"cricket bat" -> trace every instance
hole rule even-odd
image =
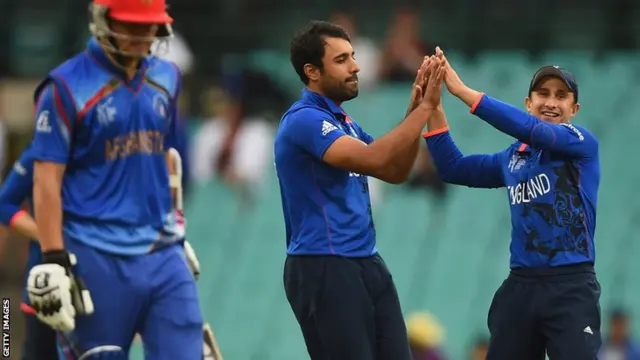
[[[173,164],[175,173],[170,175],[170,187],[175,190],[175,208],[181,212],[183,212],[184,201],[183,197],[182,178],[183,173],[182,160],[179,153],[176,149],[172,148],[169,151],[170,157]],[[223,360],[221,353],[211,326],[205,322],[203,329],[203,360]]]

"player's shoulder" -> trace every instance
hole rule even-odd
[[[310,123],[324,120],[333,119],[333,115],[328,111],[318,106],[309,104],[300,101],[293,104],[289,110],[283,115],[280,126],[282,127],[299,126],[303,126]]]
[[[569,123],[561,123],[559,125],[564,127],[575,134],[580,141],[594,141],[596,144],[598,141],[597,137],[590,131],[585,127],[580,125]]]
[[[156,56],[150,56],[147,58],[148,64],[146,75],[147,79],[153,82],[158,86],[165,90],[174,98],[180,90],[182,74],[177,64],[172,61],[160,58]]]
[[[37,103],[39,97],[47,87],[54,86],[60,88],[68,86],[68,82],[72,80],[73,77],[82,77],[82,72],[85,68],[84,63],[87,58],[85,53],[81,52],[59,64],[59,65],[50,70],[47,75],[36,88],[34,95],[34,99]]]
[[[49,84],[53,83],[59,91],[59,95],[69,97],[76,109],[81,109],[85,106],[87,102],[112,81],[112,75],[101,66],[84,51],[70,58],[51,71],[36,92],[36,94]]]
[[[58,78],[66,83],[73,82],[77,79],[81,79],[84,80],[91,77],[95,77],[99,73],[105,72],[102,68],[93,62],[85,50],[69,58],[53,69],[49,73],[49,77]]]
[[[76,54],[67,59],[54,68],[52,70],[50,73],[69,73],[77,71],[82,67],[85,63],[89,59],[85,51]]]

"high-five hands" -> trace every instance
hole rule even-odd
[[[437,46],[435,56],[443,60],[445,69],[444,83],[447,88],[448,92],[458,98],[471,107],[478,99],[481,95],[481,93],[466,86],[448,61],[442,50]]]
[[[407,115],[419,106],[424,106],[430,109],[436,109],[441,105],[442,86],[443,81],[449,92],[450,93],[466,102],[465,98],[470,97],[474,97],[477,92],[467,87],[462,81],[450,64],[440,47],[436,47],[436,55],[425,57],[421,66],[418,70],[417,75],[413,84],[410,104]]]
[[[429,65],[431,61],[431,57],[425,56],[422,64],[420,68],[418,69],[416,78],[415,78],[412,89],[410,104],[406,115],[408,115],[419,106],[422,101],[424,93],[424,88],[426,80],[425,76],[426,76]]]
[[[424,95],[422,99],[421,105],[434,110],[440,106],[442,91],[442,84],[446,71],[445,63],[442,56],[438,57],[437,55],[431,57],[427,67],[425,76]]]

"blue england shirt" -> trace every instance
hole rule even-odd
[[[327,149],[341,136],[351,136],[369,144],[374,141],[342,108],[327,98],[311,91],[304,89],[301,100],[293,104],[283,116],[275,140],[275,165],[279,181],[286,232],[287,255],[336,255],[348,257],[366,257],[376,254],[376,236],[369,194],[368,177],[333,167],[322,160]]]
[[[558,124],[547,123],[517,108],[484,95],[472,110],[474,114],[501,131],[519,140],[505,150],[492,154],[462,156],[448,131],[439,131],[425,137],[440,177],[446,182],[480,188],[506,188],[511,215],[511,268],[531,267],[538,268],[584,263],[595,263],[595,243],[596,213],[600,172],[597,138],[583,127],[566,123]]]

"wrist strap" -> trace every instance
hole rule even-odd
[[[51,251],[43,252],[42,261],[44,263],[53,263],[58,264],[66,268],[71,268],[72,266],[70,255],[67,251],[63,250],[55,250]]]

